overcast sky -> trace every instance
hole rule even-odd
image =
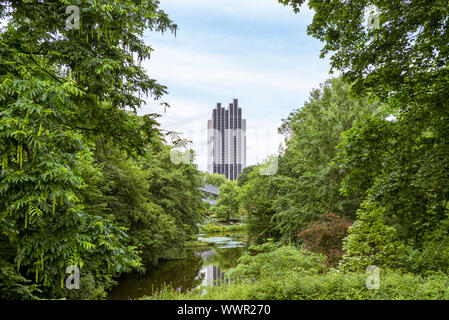
[[[233,98],[237,98],[243,114],[243,118],[247,119],[247,166],[263,161],[268,155],[277,153],[282,137],[278,136],[277,129],[292,110],[301,107],[308,98],[311,90],[329,78],[329,60],[319,58],[322,43],[306,34],[306,26],[311,23],[312,12],[304,5],[301,14],[294,14],[290,7],[285,7],[273,0],[161,0],[161,7],[179,27],[176,37],[170,33],[161,34],[147,32],[144,40],[155,49],[150,60],[143,63],[149,75],[168,87],[169,94],[163,97],[171,106],[159,120],[163,129],[181,132],[185,138],[191,139],[198,156],[196,162],[201,170],[207,170],[207,122],[217,102],[227,107]],[[140,109],[140,114],[165,111],[156,103],[149,101],[146,107]]]

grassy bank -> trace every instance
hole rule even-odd
[[[206,294],[202,295],[199,290],[183,293],[167,288],[159,292],[157,296],[147,297],[143,299],[174,300],[253,300],[383,300],[449,300],[449,277],[441,275],[430,276],[425,278],[418,275],[389,272],[385,272],[381,274],[380,288],[369,290],[366,286],[367,275],[363,273],[329,273],[322,275],[305,276],[299,273],[291,273],[278,278],[265,277],[253,283],[249,282],[238,283],[216,287],[208,287]]]
[[[300,250],[292,246],[275,247],[272,243],[250,247],[250,251],[241,257],[237,266],[226,273],[233,279],[233,283],[212,287],[207,287],[207,292],[202,296],[202,290],[197,289],[184,293],[167,287],[159,292],[154,296],[145,297],[142,299],[175,300],[199,300],[203,299],[218,300],[358,300],[444,300],[449,299],[449,276],[442,274],[436,274],[425,276],[385,269],[381,269],[377,289],[369,289],[367,283],[373,283],[365,272],[345,272],[325,267],[325,259],[322,255]]]
[[[197,250],[206,249],[214,246],[214,243],[207,242],[196,240],[189,240],[184,243],[184,248],[190,250]]]
[[[246,231],[247,227],[246,224],[240,223],[238,224],[232,224],[228,225],[222,224],[205,224],[200,226],[200,232],[203,233],[224,233],[238,231]]]

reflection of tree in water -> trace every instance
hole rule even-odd
[[[191,254],[185,259],[173,260],[164,262],[160,262],[157,266],[147,266],[148,271],[144,274],[128,275],[120,279],[118,285],[114,287],[109,296],[110,299],[127,299],[140,297],[153,294],[155,291],[161,289],[166,284],[174,288],[181,287],[183,291],[197,287],[201,284],[202,279],[197,277],[203,264],[201,256]]]
[[[108,299],[132,299],[148,295],[152,295],[156,290],[160,290],[165,284],[175,289],[181,287],[183,291],[196,288],[202,285],[208,285],[215,284],[224,278],[224,272],[228,269],[236,265],[238,259],[246,249],[242,247],[231,247],[229,248],[219,248],[201,251],[196,253],[190,252],[185,259],[174,260],[161,262],[155,266],[147,266],[148,271],[144,274],[126,275],[118,280],[118,285],[112,289]]]
[[[223,234],[230,237],[231,237],[235,240],[241,241],[244,242],[248,242],[248,235],[246,232],[238,231],[233,231]]]
[[[212,250],[204,251],[200,253],[204,261],[203,267],[200,272],[201,278],[202,279],[203,293],[207,291],[204,287],[215,285],[219,285],[223,282],[227,282],[231,281],[225,276],[225,270],[235,266],[239,257],[241,256],[245,248],[239,247],[235,247],[233,248],[219,248]]]
[[[216,254],[208,257],[204,259],[204,265],[214,265],[219,267],[223,271],[230,268],[236,266],[238,258],[242,255],[246,248],[242,247],[237,247],[235,248],[231,248],[215,249]]]

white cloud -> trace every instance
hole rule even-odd
[[[217,93],[223,93],[224,90],[234,88],[257,88],[257,90],[267,90],[274,91],[278,90],[296,92],[310,89],[310,79],[313,74],[313,64],[306,65],[286,66],[284,61],[278,61],[277,70],[268,65],[258,65],[257,69],[248,61],[243,57],[231,58],[227,56],[211,53],[207,54],[184,49],[177,49],[165,46],[158,46],[157,50],[153,53],[151,61],[147,61],[142,64],[151,74],[162,82],[176,83],[182,86],[187,86],[192,89],[201,90],[207,89],[210,93],[212,89]],[[303,76],[308,73],[308,78]],[[241,62],[247,61],[247,65]],[[269,62],[273,64],[274,60]]]
[[[292,7],[288,6],[284,6],[275,0],[187,0],[160,0],[160,7],[170,13],[170,9],[175,7],[186,10],[202,10],[217,13],[217,14],[251,18],[259,18],[262,16],[265,18],[281,18],[288,14],[292,15],[293,13]],[[301,14],[305,16],[312,16],[314,12],[309,9],[307,5],[303,5],[301,9]]]

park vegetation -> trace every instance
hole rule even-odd
[[[277,171],[267,174],[263,163],[246,168],[237,181],[227,181],[223,176],[201,173],[194,164],[170,162],[172,147],[157,122],[158,114],[136,115],[147,94],[160,101],[168,89],[148,76],[138,62],[149,58],[152,48],[141,39],[144,30],[176,32],[177,27],[153,0],[83,2],[83,19],[79,30],[68,29],[60,13],[65,11],[67,1],[46,1],[25,4],[34,10],[25,10],[23,2],[0,0],[0,19],[7,22],[0,34],[0,299],[103,299],[119,274],[142,271],[163,259],[182,258],[187,241],[199,232],[207,211],[199,188],[206,182],[220,187],[217,204],[207,210],[229,223],[232,217],[244,218],[252,246],[239,260],[239,264],[226,272],[234,282],[207,290],[206,296],[197,291],[181,292],[167,288],[146,299],[449,299],[449,49],[449,5],[447,0],[424,1],[307,1],[316,14],[307,32],[324,43],[321,56],[330,55],[331,68],[342,73],[311,92],[309,100],[285,118],[279,130],[285,137],[285,147],[278,156]],[[82,270],[81,290],[69,291],[63,286],[67,267],[74,265]],[[374,265],[380,269],[380,286],[376,289],[366,288],[367,268]],[[377,4],[379,26],[366,28],[366,13]],[[278,0],[298,12],[305,0]]]
[[[114,282],[114,278],[125,272],[139,272],[162,259],[182,257],[184,241],[197,232],[203,215],[203,206],[199,189],[202,183],[200,173],[194,164],[170,162],[170,147],[157,122],[158,114],[138,116],[136,112],[144,102],[144,96],[149,95],[160,101],[167,88],[148,76],[139,62],[149,58],[152,48],[141,40],[144,30],[175,32],[177,27],[158,6],[158,1],[142,1],[92,2],[84,1],[80,29],[67,29],[64,13],[69,3],[62,1],[23,2],[19,1],[0,1],[0,20],[7,21],[0,35],[0,214],[0,299],[55,299],[59,298],[88,299],[103,299]],[[82,276],[79,290],[67,290],[64,283],[67,266],[77,266]]]
[[[227,272],[234,283],[208,289],[204,296],[198,292],[178,293],[167,290],[161,298],[178,299],[448,299],[449,243],[449,82],[448,20],[449,8],[447,1],[422,2],[413,0],[388,2],[368,1],[325,2],[309,0],[308,5],[315,13],[312,24],[308,28],[308,34],[324,42],[321,56],[330,55],[332,69],[341,72],[340,76],[329,80],[311,93],[310,98],[302,107],[293,111],[278,130],[285,135],[285,148],[278,158],[278,171],[272,175],[261,174],[262,164],[248,170],[239,185],[241,189],[241,204],[248,212],[248,233],[256,244],[241,257],[237,266]],[[379,268],[379,287],[367,288],[368,270],[372,266]],[[278,0],[298,13],[304,0]],[[378,26],[367,28],[366,20],[369,11],[377,13]]]

